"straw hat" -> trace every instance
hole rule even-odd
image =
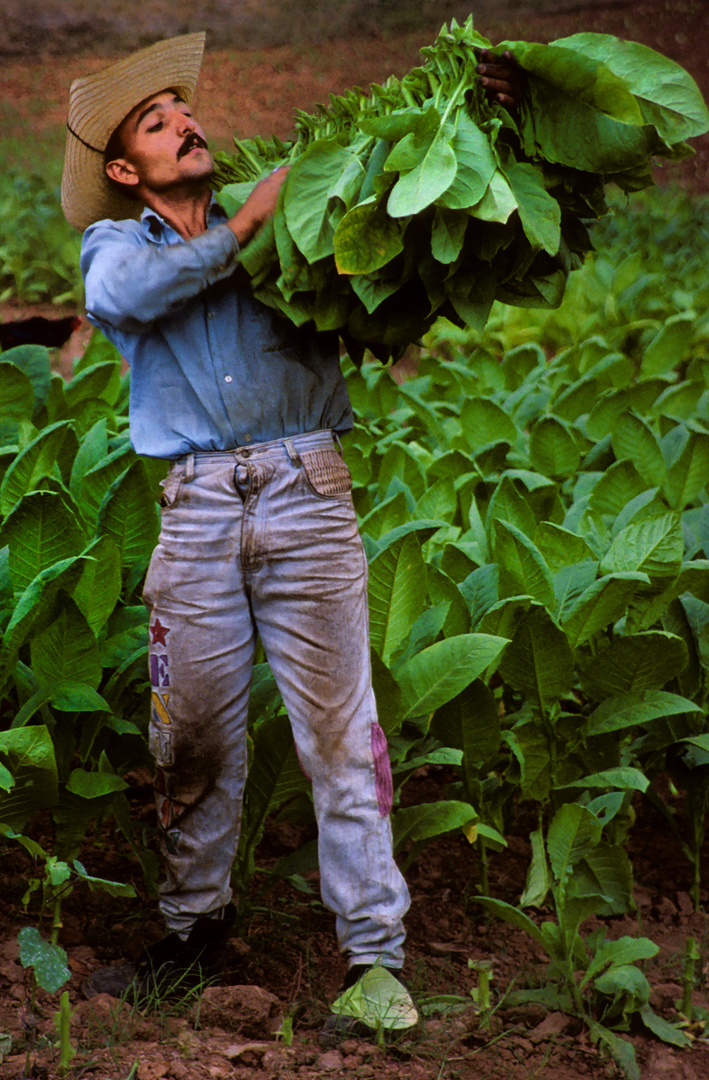
[[[71,84],[67,129],[67,140],[62,185],[62,207],[69,223],[82,230],[101,218],[121,219],[138,217],[142,208],[138,202],[120,194],[108,181],[104,169],[104,151],[112,134],[129,112],[142,101],[166,89],[174,89],[188,103],[195,90],[204,50],[205,32],[198,32],[161,41],[111,65],[94,74],[76,80]]]

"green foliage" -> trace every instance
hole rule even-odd
[[[0,300],[15,298],[27,304],[49,300],[55,303],[79,303],[84,295],[78,266],[80,245],[80,235],[68,225],[62,213],[58,188],[52,187],[42,176],[5,173],[0,177]]]
[[[218,155],[216,179],[221,201],[230,214],[243,204],[253,184],[276,165],[290,164],[275,217],[246,248],[241,258],[257,296],[299,325],[312,319],[319,330],[339,330],[355,363],[361,362],[365,345],[382,360],[398,355],[443,315],[459,326],[484,326],[494,300],[527,309],[559,307],[568,277],[591,247],[588,229],[606,210],[604,187],[610,179],[626,191],[652,184],[649,163],[654,155],[678,157],[690,152],[683,140],[703,133],[709,125],[709,114],[694,82],[678,65],[646,47],[601,34],[581,34],[547,45],[504,41],[498,49],[511,48],[526,76],[526,93],[514,115],[486,97],[475,75],[480,51],[491,43],[474,30],[471,16],[464,25],[444,26],[433,45],[422,50],[426,63],[399,79],[336,96],[314,116],[297,114],[295,142],[285,146],[279,139],[235,141],[235,155]],[[553,460],[552,475],[574,470],[578,450],[561,423],[549,418],[539,449],[540,461]],[[669,343],[659,342],[648,367],[661,366]]]
[[[0,820],[21,833],[38,810],[50,810],[57,831],[55,857],[74,859],[90,821],[118,808],[126,785],[119,774],[149,760],[145,739],[150,697],[146,674],[147,617],[140,604],[140,583],[157,536],[158,518],[153,481],[128,444],[118,355],[97,333],[69,383],[51,373],[48,350],[34,345],[5,352],[0,372],[0,400],[15,402],[11,411],[5,408],[0,453],[3,468],[0,486],[0,630],[0,695],[6,720],[0,733]],[[13,387],[25,386],[22,396],[13,396]]]
[[[416,374],[400,385],[377,362],[343,366],[358,422],[344,446],[369,564],[372,670],[379,717],[389,741],[395,792],[393,829],[400,858],[408,863],[439,835],[459,830],[479,852],[482,893],[489,894],[486,851],[501,847],[517,799],[533,799],[539,806],[526,885],[517,908],[487,897],[487,907],[533,935],[548,952],[556,1001],[587,1018],[592,1035],[634,1074],[625,1031],[632,1019],[679,1046],[682,1035],[650,1010],[639,961],[648,954],[583,931],[586,918],[632,911],[632,868],[625,851],[632,799],[652,798],[692,864],[698,901],[709,782],[709,522],[706,485],[709,406],[705,267],[708,237],[700,204],[660,193],[618,213],[557,314],[524,329],[496,309],[484,334],[438,323],[420,353]],[[43,349],[6,352],[0,370],[0,698],[0,820],[20,835],[36,812],[49,809],[58,832],[51,873],[87,874],[73,860],[89,823],[110,812],[131,838],[121,775],[148,757],[145,735],[148,712],[146,621],[139,590],[157,530],[156,464],[138,460],[127,443],[126,388],[114,352],[96,335],[69,384],[52,375]],[[243,892],[256,870],[257,846],[269,815],[312,822],[309,784],[300,771],[282,701],[266,663],[255,667],[250,711],[249,770],[236,879]],[[423,766],[444,767],[449,780],[438,804],[401,808],[401,787]],[[684,794],[690,829],[683,835],[650,781],[664,771]],[[276,873],[295,879],[317,864],[311,845],[283,860]],[[155,868],[143,850],[133,845],[149,879]]]

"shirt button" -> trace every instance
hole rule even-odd
[[[208,311],[207,314],[208,319],[213,319],[214,317],[214,312],[210,311]]]
[[[248,433],[246,433],[244,437],[244,442],[247,444],[251,442],[252,440],[252,436]]]
[[[224,381],[229,384],[230,383],[232,382],[232,377],[231,375],[227,375],[224,377]]]

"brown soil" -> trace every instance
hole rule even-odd
[[[239,932],[229,946],[226,986],[208,990],[201,1005],[144,1014],[104,999],[83,1003],[79,989],[86,974],[104,962],[137,955],[142,941],[160,936],[154,902],[144,897],[139,869],[107,827],[100,846],[87,844],[82,859],[91,873],[136,884],[141,901],[118,900],[78,888],[65,900],[60,940],[69,954],[71,970],[72,1040],[78,1049],[70,1075],[106,1080],[230,1078],[291,1080],[331,1075],[409,1080],[595,1080],[616,1075],[615,1066],[599,1057],[584,1028],[563,1015],[536,1008],[511,1010],[499,1003],[510,985],[521,987],[542,978],[546,961],[540,949],[520,932],[485,918],[474,898],[480,886],[476,850],[461,836],[430,846],[406,873],[412,893],[406,973],[415,992],[460,995],[464,1009],[430,1016],[418,1038],[387,1051],[353,1040],[326,1054],[317,1046],[317,1030],[344,972],[333,941],[332,919],[313,895],[305,895],[282,883],[250,896]],[[402,73],[418,60],[418,48],[432,39],[431,30],[408,31],[247,51],[212,47],[206,58],[197,109],[215,147],[227,147],[231,135],[288,134],[293,108],[310,109],[332,91]],[[706,1004],[707,918],[691,910],[689,867],[663,824],[642,802],[629,844],[635,873],[637,915],[605,920],[608,936],[647,934],[661,949],[646,970],[653,987],[652,1006],[667,1019],[676,1019],[686,938],[691,934],[700,942],[703,960],[697,981],[696,1005]],[[8,14],[52,12],[53,36],[30,37],[11,49],[3,67],[3,137],[27,139],[28,132],[51,149],[61,146],[68,82],[105,64],[106,40],[116,41],[101,24],[100,40],[81,0],[51,4],[14,3]],[[481,7],[476,27],[492,38],[549,40],[580,30],[598,30],[644,42],[682,63],[709,97],[709,8],[704,0],[617,0],[603,4],[577,3],[543,13],[502,5]],[[13,1036],[13,1049],[0,1066],[0,1077],[58,1077],[58,1055],[51,1043],[58,998],[40,992],[30,1011],[28,980],[18,961],[16,938],[20,928],[37,920],[37,893],[23,906],[27,884],[36,872],[22,851],[7,849],[0,868],[0,1030]],[[692,1051],[679,1051],[632,1031],[643,1080],[708,1080],[709,1048],[698,1028]],[[514,904],[522,891],[529,857],[528,833],[533,826],[523,806],[510,828],[508,851],[490,858],[491,894]],[[709,139],[697,140],[695,158],[666,167],[657,177],[702,193],[709,190]],[[148,33],[138,13],[150,10],[160,26],[150,39],[189,27],[168,21],[188,5],[103,4],[104,21],[113,9],[122,10],[124,35],[134,7],[138,31]],[[492,960],[494,1013],[485,1027],[469,998],[478,980],[468,960]],[[310,837],[282,823],[268,828],[258,861],[265,866]],[[446,776],[434,771],[409,783],[405,796],[412,803],[438,797]],[[150,824],[152,811],[146,784],[134,777],[135,814]],[[65,374],[82,342],[80,330],[61,356]],[[284,1016],[293,1018],[294,1041],[275,1034]],[[26,1047],[33,1042],[30,1073],[25,1073]],[[52,44],[67,55],[47,55]],[[222,14],[229,5],[213,4]]]
[[[69,956],[72,1041],[77,1050],[71,1074],[106,1080],[125,1080],[135,1062],[139,1079],[201,1080],[220,1076],[232,1080],[308,1080],[328,1074],[398,1080],[597,1080],[619,1076],[613,1063],[600,1057],[580,1022],[540,1006],[506,1007],[504,993],[539,983],[547,967],[543,951],[523,933],[486,917],[474,900],[480,888],[478,855],[463,836],[451,836],[429,847],[406,872],[411,892],[405,976],[418,995],[456,995],[455,1008],[428,1016],[416,1037],[386,1051],[352,1039],[335,1051],[319,1048],[316,1034],[342,979],[344,966],[335,948],[332,918],[318,902],[317,873],[307,875],[314,892],[308,895],[258,874],[229,947],[224,985],[208,989],[199,1002],[142,1012],[103,996],[85,1002],[80,991],[83,978],[101,964],[136,958],[142,942],[161,936],[153,902],[146,899],[139,871],[110,828],[104,828],[102,845],[87,844],[81,858],[91,874],[134,882],[140,900],[117,900],[79,887],[63,902],[61,940]],[[667,829],[644,802],[639,804],[628,847],[634,865],[637,914],[603,920],[608,938],[648,935],[661,949],[645,969],[652,986],[651,1006],[668,1020],[678,1020],[676,1005],[682,994],[683,957],[688,934],[699,943],[702,959],[695,986],[694,1005],[706,1007],[707,917],[691,910],[689,865],[668,840]],[[58,998],[40,991],[31,1010],[27,975],[19,963],[16,936],[23,925],[36,923],[37,893],[25,912],[22,899],[34,869],[22,851],[9,849],[0,871],[0,1030],[13,1036],[13,1052],[0,1067],[0,1077],[58,1077],[58,1052],[51,1044]],[[692,1050],[676,1050],[634,1029],[630,1032],[643,1080],[705,1080],[709,1075],[709,1046],[699,1025]],[[508,851],[490,856],[491,893],[509,903],[516,903],[523,887],[530,853],[527,837],[535,810],[522,805],[508,833]],[[312,837],[308,830],[284,822],[269,827],[258,857],[265,867]],[[439,798],[448,777],[442,768],[421,772],[404,789],[405,803]],[[468,961],[492,962],[492,1015],[486,1020],[477,1013],[470,996],[478,978]],[[133,777],[134,816],[150,827],[154,819],[146,777]],[[28,1039],[33,1038],[32,1072],[24,1073]],[[281,1036],[285,1017],[293,1023],[293,1043]],[[537,912],[538,922],[552,915],[549,909]],[[700,898],[705,909],[709,896],[705,888]],[[588,920],[585,933],[601,922]]]

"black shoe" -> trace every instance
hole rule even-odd
[[[174,932],[145,950],[137,964],[123,963],[99,969],[87,977],[82,984],[82,992],[88,998],[104,993],[117,998],[126,997],[137,1003],[144,1003],[152,998],[161,999],[186,995],[203,985],[215,982],[223,972],[226,960],[226,945],[233,929],[236,913],[235,905],[231,904],[223,910],[223,917],[219,919],[207,916],[198,916],[187,939],[183,940]]]
[[[398,971],[377,964],[373,965],[355,965],[350,968],[339,996],[333,1004],[331,1013],[321,1030],[319,1040],[322,1046],[335,1046],[350,1037],[390,1041],[411,1033],[420,1024],[420,1017],[409,991],[399,976]]]

